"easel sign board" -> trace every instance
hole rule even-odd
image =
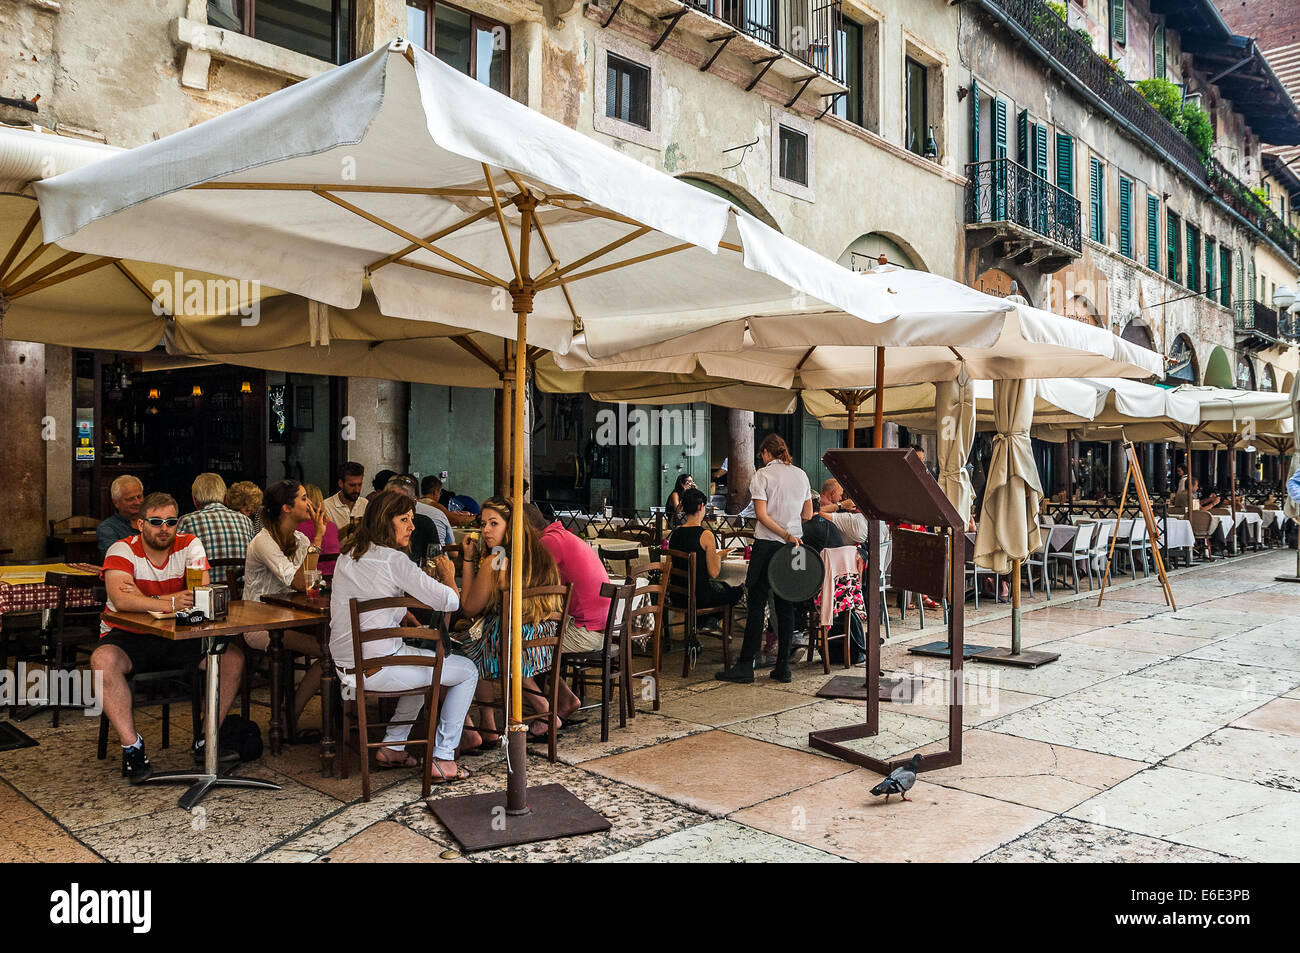
[[[1158,576],[1166,602],[1173,610],[1177,610],[1160,547],[1161,535],[1139,463],[1133,442],[1126,440],[1124,445],[1128,466],[1116,516],[1116,531],[1125,508],[1130,484],[1134,486],[1138,499],[1141,516],[1145,523]],[[1098,599],[1098,607],[1102,604],[1109,581],[1118,536],[1118,532],[1112,534]]]
[[[869,521],[868,550],[871,555],[864,587],[867,596],[868,648],[866,684],[876,686],[880,677],[880,523],[910,523],[941,529],[933,545],[910,546],[908,572],[942,597],[944,573],[948,575],[949,592],[963,592],[963,563],[947,554],[964,552],[964,522],[911,448],[832,449],[823,455],[824,464]],[[922,756],[919,772],[961,764],[963,603],[958,597],[950,600],[949,638],[953,647],[949,675],[949,729],[948,750]],[[813,732],[809,736],[809,746],[886,775],[905,761],[880,760],[843,744],[879,734],[879,693],[867,692],[865,723]]]

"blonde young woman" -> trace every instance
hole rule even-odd
[[[462,570],[462,608],[467,616],[482,618],[482,636],[467,649],[467,656],[478,666],[480,680],[477,698],[481,703],[494,700],[492,681],[500,677],[499,671],[502,587],[510,580],[510,558],[507,547],[512,537],[512,504],[501,497],[493,497],[481,504],[482,539],[467,538],[464,544]],[[529,647],[530,639],[554,636],[557,623],[538,621],[561,608],[559,597],[525,600],[523,607],[523,682],[529,702],[538,711],[547,711],[547,699],[540,692],[534,677],[551,669],[554,653],[550,647]],[[555,562],[541,542],[539,534],[527,519],[523,519],[522,579],[525,588],[561,585],[561,580]],[[479,730],[482,746],[493,747],[499,742],[500,733],[495,724],[493,708],[482,707]],[[561,719],[578,707],[580,701],[568,690],[561,704]],[[537,722],[530,729],[530,737],[546,737],[545,727]],[[471,744],[468,728],[466,746]]]

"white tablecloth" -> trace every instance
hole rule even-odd
[[[1263,513],[1263,524],[1265,528],[1284,523],[1286,516],[1282,510],[1275,509],[1273,510],[1265,510]]]
[[[1166,549],[1177,549],[1194,546],[1194,534],[1189,520],[1170,517],[1167,521],[1167,530],[1164,520],[1157,516],[1156,525],[1165,536],[1164,545]],[[1119,521],[1118,534],[1122,539],[1128,537],[1132,530],[1133,519],[1127,518]],[[1109,524],[1115,533],[1115,519],[1098,519],[1094,522]],[[1077,515],[1073,517],[1075,523],[1091,519],[1089,517]],[[1139,535],[1145,535],[1145,523],[1139,520]],[[1230,522],[1230,518],[1225,518],[1226,522]]]

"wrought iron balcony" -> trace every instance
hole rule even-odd
[[[1246,186],[1216,160],[1211,158],[1206,161],[1207,178],[1210,185],[1223,200],[1281,248],[1294,262],[1300,262],[1300,235],[1291,229]]]
[[[1247,350],[1256,351],[1279,345],[1280,322],[1278,312],[1261,301],[1254,300],[1238,311],[1236,334],[1238,346]]]
[[[1081,254],[1081,205],[1078,199],[1010,159],[1002,158],[967,165],[966,220],[968,244],[978,247],[1000,243],[999,257],[1013,259],[1047,273],[1057,270]]]
[[[741,33],[802,62],[821,73],[835,77],[843,75],[841,60],[844,52],[835,41],[840,21],[840,0],[715,0],[685,0],[687,5],[728,25]]]
[[[1131,86],[1092,49],[1091,45],[1040,0],[980,0],[982,7],[996,18],[1022,31],[1064,70],[1073,76],[1104,100],[1108,109],[1155,143],[1160,150],[1197,181],[1205,182],[1206,173],[1195,147]]]

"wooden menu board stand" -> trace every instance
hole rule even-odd
[[[1161,536],[1132,441],[1125,440],[1124,445],[1128,466],[1119,506],[1116,515],[1116,532],[1112,533],[1106,566],[1101,583],[1098,602],[1100,607],[1108,583],[1118,532],[1118,524],[1123,515],[1130,483],[1134,485],[1141,512],[1147,528],[1152,554],[1167,605],[1177,611],[1169,579],[1161,556],[1160,545]]]
[[[866,685],[880,684],[880,522],[909,523],[941,528],[947,546],[916,547],[907,565],[910,586],[937,599],[945,597],[945,582],[955,594],[963,592],[963,562],[948,555],[962,552],[964,522],[912,449],[832,449],[823,456],[824,463],[869,521],[868,546],[870,555],[865,585],[867,592],[867,646]],[[961,764],[963,631],[964,605],[960,598],[950,599],[949,640],[952,646],[948,685],[949,717],[948,750],[921,756],[919,772]],[[854,764],[885,774],[907,761],[880,759],[848,747],[843,743],[876,736],[879,732],[879,692],[866,691],[866,723],[810,732],[809,746]]]

